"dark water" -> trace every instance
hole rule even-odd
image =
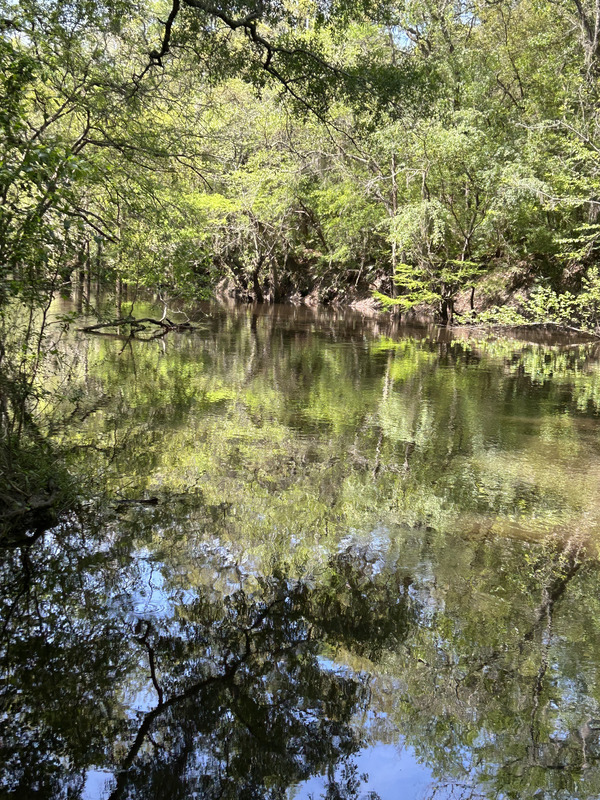
[[[322,312],[243,309],[227,313],[213,308],[201,331],[148,342],[74,336],[48,385],[65,399],[47,414],[72,416],[62,436],[84,496],[104,496],[26,549],[3,548],[0,593],[0,796],[12,798],[211,798],[407,798],[597,798],[600,794],[600,585],[598,563],[600,496],[600,369],[595,345],[539,344],[495,338],[455,338],[441,331],[389,330],[387,322]]]

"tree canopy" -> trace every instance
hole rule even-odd
[[[376,294],[384,302],[408,310],[423,303],[434,304],[444,322],[452,319],[455,306],[461,313],[514,299],[529,319],[539,318],[539,307],[525,304],[533,287],[551,291],[557,317],[574,316],[579,324],[596,325],[597,280],[593,268],[598,238],[597,9],[579,0],[499,2],[302,2],[207,3],[202,0],[176,0],[172,3],[4,2],[0,35],[2,190],[0,257],[3,264],[2,297],[41,295],[78,275],[77,265],[94,264],[99,278],[201,297],[226,283],[236,296],[261,301],[314,293],[323,301]],[[583,292],[590,310],[579,316],[568,297]]]

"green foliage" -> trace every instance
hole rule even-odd
[[[600,275],[598,267],[591,267],[582,279],[580,291],[576,294],[568,291],[559,292],[547,286],[539,285],[533,288],[529,296],[521,301],[519,309],[511,308],[495,307],[471,316],[472,321],[513,325],[528,323],[550,323],[567,326],[575,326],[587,331],[597,331],[600,321]]]
[[[104,245],[102,277],[136,286],[160,286],[189,295],[203,295],[225,277],[240,295],[260,300],[318,289],[324,297],[373,290],[407,310],[421,303],[449,304],[491,267],[528,259],[537,279],[551,278],[558,294],[573,288],[560,284],[560,271],[588,267],[596,249],[598,177],[594,98],[584,75],[593,61],[566,6],[556,15],[528,0],[507,12],[504,3],[474,6],[467,15],[444,3],[376,6],[352,3],[244,4],[225,11],[190,2],[174,7],[171,28],[124,0],[93,8],[84,3],[52,10],[34,2],[16,13],[8,2],[0,40],[0,63],[3,83],[0,253],[5,266],[2,295],[50,290],[71,273],[79,255],[97,235]],[[541,46],[548,55],[541,65],[536,55]],[[554,314],[566,314],[566,295]]]
[[[583,278],[581,291],[576,295],[570,292],[559,293],[546,287],[537,287],[524,306],[526,313],[532,317],[533,321],[551,321],[566,325],[573,324],[588,330],[597,330],[600,319],[600,276],[598,267],[591,267]]]
[[[452,323],[454,310],[475,302],[478,319],[553,321],[597,330],[600,283],[596,266],[600,185],[596,61],[585,32],[594,29],[587,6],[556,3],[556,13],[536,1],[477,3],[468,11],[448,3],[375,4],[359,2],[239,3],[227,9],[189,0],[146,8],[125,0],[97,4],[29,2],[18,6],[7,0],[0,4],[0,340],[9,344],[0,362],[0,383],[9,388],[0,438],[12,447],[39,409],[44,357],[54,357],[45,332],[49,303],[59,290],[75,287],[80,310],[90,310],[92,285],[111,284],[134,296],[141,287],[165,295],[206,298],[217,288],[243,300],[275,302],[310,295],[321,301],[346,301],[372,294],[388,309],[433,308],[441,322]],[[480,290],[489,274],[502,283],[497,294],[519,304],[511,278],[519,272],[527,298],[516,310],[484,311],[490,299]],[[26,323],[11,327],[18,306]]]

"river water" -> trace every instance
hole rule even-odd
[[[430,800],[480,798],[597,798],[600,794],[600,590],[598,563],[600,500],[600,352],[597,345],[549,340],[543,343],[393,326],[386,320],[310,309],[206,307],[199,330],[145,342],[72,333],[47,385],[56,401],[47,414],[70,421],[60,435],[85,499],[82,509],[29,547],[2,551],[0,639],[0,796],[10,798],[136,799],[231,798]]]

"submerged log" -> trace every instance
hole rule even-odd
[[[153,496],[149,498],[127,499],[116,499],[112,502],[119,506],[128,505],[157,505],[159,502],[159,497]]]
[[[119,328],[129,325],[132,337],[137,333],[148,329],[148,326],[153,326],[159,330],[155,335],[163,335],[171,331],[180,332],[197,330],[198,327],[187,321],[180,323],[173,322],[167,317],[160,319],[150,317],[138,318],[127,316],[104,322],[78,328],[79,332],[92,333],[99,333],[105,329],[110,328]]]

